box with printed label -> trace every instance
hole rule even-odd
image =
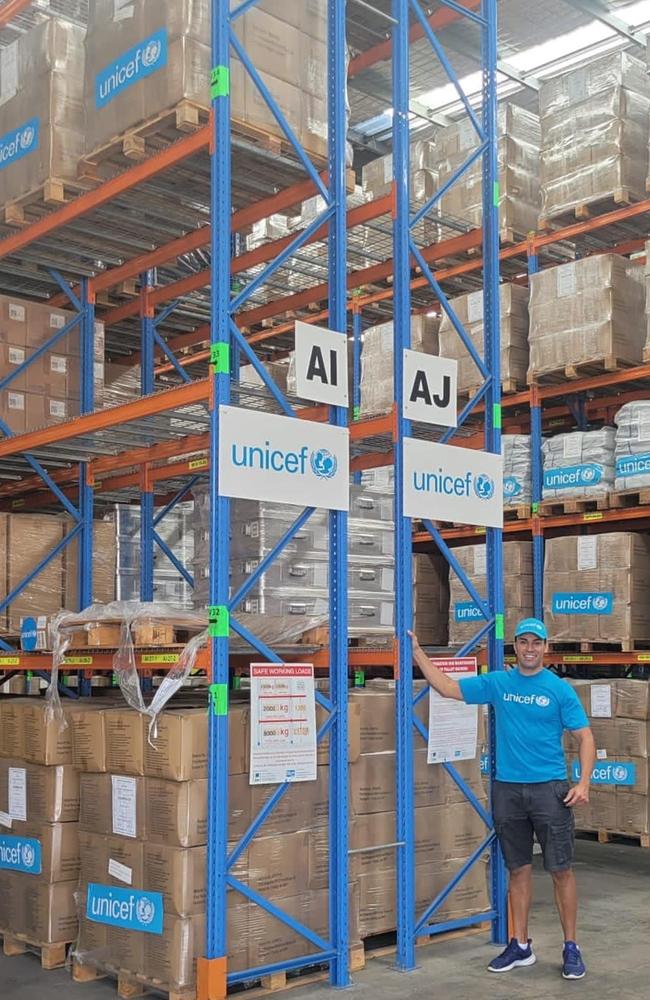
[[[146,822],[149,840],[154,843],[161,843],[183,847],[199,846],[207,843],[207,780],[203,779],[187,782],[176,782],[147,778],[146,783]],[[250,807],[248,799],[233,795],[232,788],[234,782],[241,781],[243,792],[247,787],[247,776],[244,784],[243,778],[230,780],[229,809],[230,814],[229,833],[231,837],[242,836],[250,821]]]
[[[90,883],[120,886],[130,886],[141,887],[144,883],[144,842],[117,836],[107,836],[100,834],[81,831],[79,835],[80,851],[80,873],[79,880],[82,888]]]
[[[7,523],[7,592],[11,593],[30,575],[61,541],[63,537],[63,521],[57,517],[45,515],[10,514]],[[62,554],[58,554],[38,574],[34,579],[12,602],[8,609],[8,630],[14,634],[19,634],[22,618],[56,614],[62,607],[63,589]]]
[[[208,716],[203,708],[192,709],[171,709],[158,716],[153,744],[145,741],[145,762],[144,773],[149,776],[178,781],[184,781],[208,777],[207,745],[208,741]],[[229,774],[247,773],[250,736],[248,725],[249,713],[248,705],[231,703],[229,710]]]
[[[206,880],[207,850],[206,845],[185,849],[158,844],[144,843],[144,872],[142,885],[149,891],[163,894],[165,912],[187,917],[204,912],[206,904]]]
[[[26,419],[26,396],[23,391],[11,387],[5,390],[0,390],[0,419],[6,423],[10,431],[14,434],[21,434],[25,432],[27,428]]]
[[[142,714],[134,710],[124,708],[107,713],[105,720],[105,732],[106,746],[105,750],[107,770],[120,774],[140,776],[145,774],[144,762],[147,724],[149,720]]]
[[[105,835],[110,833],[132,839],[144,839],[146,828],[145,787],[143,778],[126,775],[81,773],[80,778],[80,829],[87,832]]]
[[[79,885],[76,879],[64,882],[50,883],[19,873],[0,873],[0,895],[4,886],[13,898],[13,918],[10,925],[12,934],[22,934],[28,940],[42,944],[73,942],[76,938],[78,927],[78,917],[75,896]]]
[[[41,854],[34,873],[41,882],[48,883],[66,882],[78,879],[80,863],[79,825],[73,822],[63,823],[39,823],[14,821],[9,829],[0,825],[0,836],[4,833],[15,839],[10,842],[22,844],[26,841]],[[26,873],[25,878],[31,877]]]
[[[30,823],[71,823],[78,821],[80,794],[79,775],[70,765],[45,766],[35,765],[25,761],[2,757],[0,761],[0,811],[7,813],[12,819]]]

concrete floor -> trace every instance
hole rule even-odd
[[[581,893],[580,941],[589,972],[582,982],[565,982],[560,975],[561,934],[552,899],[550,879],[539,870],[536,874],[536,900],[531,929],[538,961],[534,967],[500,975],[488,974],[485,968],[495,951],[484,934],[433,944],[417,950],[418,970],[405,976],[392,970],[390,958],[373,959],[355,978],[355,985],[345,994],[367,1000],[420,1000],[424,997],[443,1000],[467,1000],[475,995],[487,1000],[554,1000],[570,994],[589,995],[590,1000],[640,1000],[650,995],[650,851],[630,845],[603,845],[579,840],[577,870]],[[106,980],[84,985],[74,985],[65,971],[43,972],[34,956],[0,957],[0,999],[7,1000],[110,1000],[115,997],[115,985]],[[320,983],[286,993],[288,1000],[306,1000],[315,996],[325,1000],[332,995]]]

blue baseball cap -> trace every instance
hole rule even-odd
[[[515,634],[515,638],[519,637],[525,634],[532,634],[543,640],[547,640],[547,630],[543,622],[536,618],[526,618],[521,620],[516,627]]]

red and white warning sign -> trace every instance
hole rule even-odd
[[[313,664],[268,664],[251,664],[250,673],[251,695],[251,740],[250,785],[317,780],[315,692]]]

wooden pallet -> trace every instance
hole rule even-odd
[[[512,395],[525,390],[526,386],[519,380],[514,378],[507,378],[502,381],[501,386],[501,391],[502,395]],[[474,398],[483,386],[482,382],[458,393],[461,398]]]
[[[426,935],[416,938],[415,943],[417,947],[432,945],[438,942],[448,942],[455,939],[486,933],[491,929],[490,921],[484,921],[474,926],[446,932],[435,935]],[[395,932],[387,934],[381,934],[364,939],[362,943],[364,948],[366,962],[371,959],[388,957],[396,952]]]
[[[528,370],[527,379],[528,385],[554,385],[587,377],[624,370],[636,367],[634,362],[618,358],[614,355],[607,355],[600,358],[568,365],[546,372],[537,372],[532,369]]]
[[[48,178],[42,185],[13,200],[6,202],[3,209],[3,220],[6,225],[19,228],[28,225],[46,212],[59,208],[89,189],[90,184],[77,181],[72,181],[55,178]]]
[[[181,990],[170,990],[164,983],[122,970],[100,969],[90,965],[82,965],[75,958],[72,963],[72,979],[78,983],[86,983],[101,979],[110,978],[115,980],[117,996],[123,1000],[132,1000],[152,993],[161,994],[171,1000],[197,1000],[196,988],[188,988]],[[247,1000],[266,995],[322,982],[328,977],[328,973],[319,962],[314,968],[291,972],[281,971],[260,977],[257,981],[253,980],[251,986],[246,986],[245,993]],[[352,973],[359,971],[365,967],[366,957],[363,943],[358,943],[351,946],[349,952],[349,966]]]
[[[538,512],[540,517],[560,516],[566,514],[589,513],[609,509],[609,495],[599,497],[587,498],[549,499],[540,502]]]
[[[503,511],[504,521],[528,520],[531,516],[531,505],[527,504],[516,505],[504,506]]]
[[[577,830],[583,836],[590,834],[596,837],[598,843],[603,844],[618,843],[629,841],[637,844],[643,848],[650,848],[650,834],[641,834],[626,832],[620,832],[601,829],[595,830]]]
[[[633,203],[639,200],[628,188],[618,188],[610,195],[604,198],[597,198],[577,204],[574,209],[548,217],[541,217],[539,221],[539,230],[546,232],[551,231],[556,228],[562,228],[577,220],[582,221],[614,211],[619,208]]]
[[[67,950],[71,942],[50,944],[44,944],[33,940],[22,934],[11,933],[0,929],[0,934],[3,939],[3,954],[10,957],[32,953],[40,958],[41,966],[44,970],[51,970],[60,968],[66,965]]]
[[[609,507],[615,509],[633,508],[644,505],[650,504],[650,488],[641,488],[639,489],[633,489],[609,494]]]
[[[592,640],[570,641],[564,642],[553,640],[548,640],[549,652],[561,654],[583,653],[634,652],[646,652],[650,650],[650,640],[590,641]]]

